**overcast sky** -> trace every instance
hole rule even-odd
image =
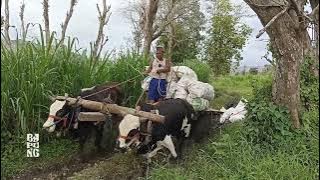
[[[66,36],[77,37],[79,41],[79,46],[85,48],[89,48],[89,42],[94,41],[97,35],[98,25],[96,3],[102,2],[98,0],[78,0],[78,3],[75,7],[74,13],[69,23]],[[114,49],[118,50],[128,46],[128,40],[131,36],[131,26],[128,20],[124,16],[122,12],[127,5],[129,1],[134,1],[132,0],[107,0],[107,3],[111,5],[111,10],[112,14],[109,22],[106,28],[109,39],[105,47],[108,50]],[[243,19],[253,30],[253,31],[247,44],[243,51],[243,57],[244,59],[240,65],[253,66],[262,66],[268,62],[260,58],[266,53],[266,43],[267,35],[265,34],[258,39],[254,37],[262,27],[260,22],[257,17]],[[65,15],[69,7],[69,1],[65,0],[50,0],[49,5],[49,13],[50,27],[51,31],[57,31],[59,37],[61,29],[60,25],[65,18]],[[42,0],[25,0],[26,7],[25,8],[25,22],[39,23],[43,24],[42,11]],[[20,7],[22,0],[9,0],[10,12],[10,17],[11,25],[17,26],[18,30],[20,25],[19,16]],[[28,36],[29,38],[38,36],[39,29],[37,26],[30,29]],[[14,31],[11,31],[11,38],[15,37]],[[248,13],[254,14],[250,8],[248,8]],[[234,0],[232,2],[240,2]],[[1,12],[3,14],[3,8]]]

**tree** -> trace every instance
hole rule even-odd
[[[141,7],[132,6],[131,8],[134,12],[136,9],[139,18],[133,16],[129,17],[138,18],[133,20],[134,24],[140,26],[133,31],[140,32],[136,30],[142,30],[143,34],[143,52],[145,56],[149,55],[152,42],[160,37],[167,29],[171,22],[184,16],[187,16],[189,11],[191,11],[192,4],[195,0],[184,1],[182,0],[161,0],[163,1],[155,0],[142,0],[136,4]],[[136,34],[135,38],[136,37],[141,37],[140,35]],[[137,38],[137,42],[139,42],[139,38]]]
[[[11,44],[11,41],[9,33],[10,24],[9,17],[9,0],[5,0],[5,18],[2,18],[4,25],[4,38],[7,43],[10,47]]]
[[[214,1],[214,5],[212,21],[212,26],[209,32],[209,39],[206,45],[206,58],[209,64],[213,71],[216,75],[225,74],[229,74],[231,70],[232,61],[235,59],[236,63],[235,67],[239,66],[239,63],[242,59],[241,52],[246,43],[249,36],[252,31],[247,25],[240,22],[241,15],[237,14],[244,7],[239,5],[238,6],[232,5],[229,0],[220,0],[215,2]]]
[[[175,62],[181,62],[186,59],[195,59],[197,54],[199,54],[199,46],[203,39],[203,37],[200,32],[203,30],[205,22],[204,16],[200,9],[200,4],[199,0],[191,0],[190,7],[190,11],[186,12],[187,15],[184,16],[171,22],[167,28],[167,33],[164,33],[161,37],[159,43],[164,44],[167,51],[167,57],[171,59]],[[187,1],[184,2],[188,3]]]
[[[300,76],[299,72],[301,63],[306,56],[310,56],[315,57],[315,48],[312,47],[311,40],[307,30],[308,25],[310,22],[317,23],[312,16],[313,11],[309,15],[305,14],[304,6],[307,1],[287,0],[244,0],[257,15],[264,27],[257,36],[257,38],[266,31],[270,38],[271,45],[275,49],[276,57],[276,69],[273,86],[273,101],[280,105],[286,106],[290,112],[294,127],[299,128],[300,126],[299,116],[300,96],[300,85],[299,80]]]

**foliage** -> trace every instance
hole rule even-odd
[[[286,140],[286,138],[291,138],[292,136],[291,122],[288,113],[287,109],[277,106],[271,102],[266,102],[263,101],[259,102],[251,102],[246,105],[248,111],[246,121],[247,130],[246,134],[249,142],[260,145],[266,148],[266,147],[274,149],[276,148]]]
[[[236,13],[241,10],[242,6],[235,6],[230,3],[230,0],[215,1],[215,9],[213,13],[212,22],[212,26],[209,33],[210,36],[206,46],[206,52],[207,56],[206,58],[215,75],[227,74],[231,71],[232,61],[235,60],[236,64],[236,68],[239,64],[242,59],[241,52],[248,38],[252,31],[247,25],[240,22],[240,16]]]
[[[315,60],[309,57],[306,57],[302,64],[300,68],[300,92],[301,102],[303,106],[307,109],[313,108],[311,107],[315,105],[315,109],[319,107],[319,77],[316,77],[312,71],[313,65],[315,64],[314,62]]]
[[[284,109],[273,104],[269,103],[271,99],[271,79],[270,75],[247,75],[245,76],[219,77],[214,79],[215,88],[221,90],[221,94],[228,93],[232,93],[234,89],[229,87],[234,87],[237,89],[253,88],[251,90],[239,91],[241,96],[246,95],[246,92],[251,92],[249,96],[248,118],[242,122],[238,122],[226,125],[221,129],[216,130],[215,133],[210,136],[207,145],[199,144],[192,148],[191,153],[185,153],[187,156],[183,164],[173,165],[158,165],[152,170],[151,179],[189,179],[298,179],[319,179],[319,114],[318,109],[312,109],[302,114],[303,128],[298,131],[292,131],[288,117],[288,112]],[[261,131],[256,133],[252,132],[250,138],[248,131],[253,128]],[[257,143],[253,143],[252,139],[256,139]],[[255,85],[252,88],[247,84]],[[228,89],[227,83],[230,84]]]
[[[135,105],[136,102],[142,90],[141,89],[141,82],[144,78],[141,74],[145,68],[145,66],[149,64],[148,63],[142,56],[136,54],[132,54],[129,52],[125,53],[127,54],[121,54],[119,58],[115,61],[109,69],[109,72],[110,80],[117,82],[123,82],[133,77],[141,76],[126,83],[122,85],[121,86],[123,90],[124,96],[125,98],[123,102],[123,105],[131,106]]]
[[[287,109],[278,106],[272,103],[272,82],[270,78],[264,82],[260,83],[256,80],[252,80],[253,96],[247,104],[246,106],[247,112],[245,125],[247,126],[246,136],[247,136],[249,142],[253,143],[255,145],[259,145],[270,148],[276,148],[288,137],[292,137],[291,121],[290,120]]]
[[[118,61],[117,59],[112,60],[107,56],[103,59],[96,61],[91,57],[79,52],[75,50],[75,39],[69,39],[66,45],[57,47],[53,40],[53,34],[49,45],[45,46],[43,34],[41,30],[41,39],[34,42],[17,43],[11,48],[1,44],[1,102],[1,141],[4,145],[0,147],[3,152],[6,144],[10,141],[16,142],[22,144],[18,139],[24,140],[26,133],[39,132],[41,137],[47,139],[46,134],[41,131],[43,123],[48,114],[48,107],[50,103],[48,95],[59,95],[67,93],[71,96],[76,96],[82,88],[89,87],[111,81],[122,82],[130,78],[137,77],[134,82],[127,82],[120,85],[124,89],[125,99],[124,103],[130,105],[134,104],[140,93],[140,82],[143,78],[143,76],[138,77],[144,66],[145,61],[140,56],[132,54],[121,54]]]
[[[173,38],[172,59],[173,62],[182,62],[188,59],[196,59],[196,55],[200,52],[199,46],[203,39],[203,36],[199,33],[203,30],[205,22],[204,19],[204,14],[200,10],[200,2],[195,0],[192,4],[192,11],[188,11],[188,16],[183,16],[171,23],[173,30],[173,34],[164,35],[160,37],[158,43],[164,44],[166,49],[168,50],[168,44],[169,38]]]
[[[251,85],[254,83],[262,84],[269,80],[270,82],[271,80],[271,74],[267,73],[269,74],[263,74],[253,75],[249,74],[243,75],[229,76],[225,76],[213,77],[213,79],[211,79],[211,83],[213,86],[215,90],[215,97],[213,101],[212,102],[211,106],[216,109],[219,109],[227,103],[230,102],[239,102],[239,100],[243,97],[247,99],[251,97],[253,93]]]

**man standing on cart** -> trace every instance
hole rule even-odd
[[[164,53],[164,47],[162,46],[157,46],[156,49],[156,55],[155,59],[151,60],[150,61],[148,70],[145,73],[149,75],[152,78],[149,85],[148,94],[148,99],[149,103],[154,103],[163,100],[166,96],[167,80],[166,82],[167,74],[170,72],[171,68],[171,62],[170,60],[163,57]]]

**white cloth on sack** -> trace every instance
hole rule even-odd
[[[245,104],[246,100],[244,99],[242,99],[235,108],[232,107],[226,110],[222,115],[220,119],[220,123],[223,123],[227,121],[231,122],[231,123],[242,120],[244,119],[247,112],[247,110],[245,108]]]
[[[190,68],[186,66],[175,66],[171,68],[172,70],[178,78],[182,78],[183,76],[187,76],[190,78],[188,79],[198,80],[197,74]]]
[[[199,81],[193,81],[189,83],[187,87],[189,88],[187,89],[191,98],[195,98],[197,97],[205,99],[210,101],[213,100],[214,96],[214,88],[210,84],[201,82]]]

